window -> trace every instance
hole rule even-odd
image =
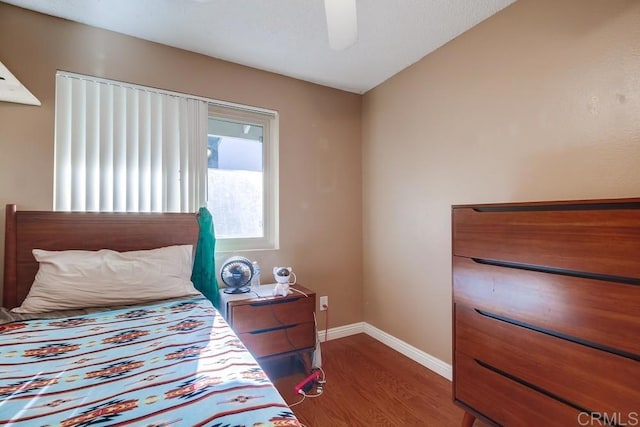
[[[274,249],[278,247],[277,195],[277,116],[271,112],[242,110],[218,105],[209,105],[207,157],[208,161],[208,191],[207,206],[214,216],[216,236],[219,240],[218,246],[220,250],[248,249]]]
[[[201,206],[207,205],[214,217],[219,250],[275,249],[278,245],[277,138],[278,118],[276,112],[172,92],[58,71],[56,78],[56,114],[54,180],[54,211],[194,212]]]

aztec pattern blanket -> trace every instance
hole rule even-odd
[[[107,426],[128,425],[151,426],[300,426],[296,418],[255,360],[208,300],[199,298],[103,312],[79,317],[44,320],[19,321],[0,325],[0,425],[15,426]]]

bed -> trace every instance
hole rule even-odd
[[[12,313],[7,309],[23,306],[35,279],[40,280],[47,258],[39,254],[40,264],[34,257],[34,249],[40,249],[47,256],[109,249],[119,254],[156,253],[157,248],[177,248],[197,244],[198,223],[194,214],[74,213],[30,211],[17,211],[15,205],[7,205],[3,299],[3,317],[7,318],[0,326],[0,425],[26,426],[41,425],[79,426],[102,425],[187,426],[300,426],[298,420],[260,367],[219,313],[205,297],[198,293],[154,300],[154,292],[144,291],[144,301],[136,300],[134,304],[111,303],[104,307],[67,307],[42,313]],[[106,297],[110,291],[107,285],[98,292]],[[136,286],[126,292],[119,292],[114,298],[135,290]]]

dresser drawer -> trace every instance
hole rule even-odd
[[[313,314],[315,310],[315,298],[302,296],[298,298],[290,298],[278,300],[258,301],[231,307],[230,317],[229,315],[231,325],[236,332],[240,334],[242,333],[269,329],[285,325],[295,325],[301,323],[310,322],[314,321]]]
[[[620,412],[629,413],[637,410],[640,399],[640,361],[634,360],[518,326],[483,315],[468,307],[456,303],[455,308],[455,348],[457,352],[478,360],[536,386],[554,395],[560,396],[585,410],[599,412]]]
[[[455,356],[455,368],[454,388],[455,400],[482,414],[497,424],[510,427],[553,426],[579,426],[578,418],[580,411],[535,390],[510,379],[478,363],[472,358],[456,351]]]
[[[586,279],[480,264],[468,259],[453,256],[453,301],[526,323],[614,348],[640,357],[640,286]]]
[[[581,210],[579,205],[565,205],[541,211],[540,206],[495,208],[453,208],[453,255],[493,260],[589,273],[640,279],[640,203],[636,203],[627,208],[607,209],[605,205],[599,210],[589,209]]]
[[[275,355],[282,353],[307,349],[312,349],[315,345],[315,325],[312,321],[291,326],[284,326],[277,329],[240,333],[239,338],[256,358]]]

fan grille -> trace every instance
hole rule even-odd
[[[223,292],[230,293],[244,293],[249,291],[249,288],[245,286],[249,284],[254,273],[252,262],[248,258],[236,256],[228,259],[224,262],[220,271],[221,281],[228,287]]]

